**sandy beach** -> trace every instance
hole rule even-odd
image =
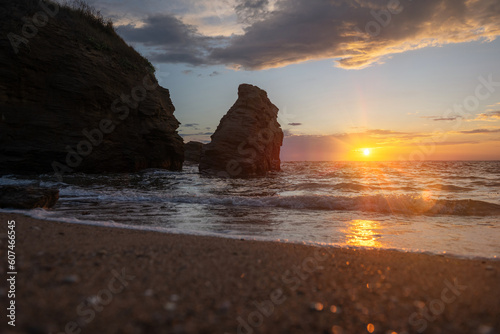
[[[4,316],[0,328],[3,333],[383,333],[498,333],[500,329],[500,261],[468,260],[452,257],[379,250],[361,250],[315,247],[303,245],[156,233],[36,220],[22,215],[2,213],[1,247],[2,263],[7,261],[7,222],[15,219],[17,272],[15,287],[16,314],[15,327],[9,326]],[[7,302],[7,285],[2,284],[1,298],[4,309]],[[6,277],[6,267],[2,266],[2,275]]]

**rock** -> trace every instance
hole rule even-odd
[[[26,43],[12,43],[7,37],[8,32],[22,37],[23,17],[30,21],[36,11],[41,10],[39,2],[22,0],[10,2],[0,12],[0,174],[33,174],[54,172],[56,176],[71,172],[101,173],[106,172],[132,172],[148,168],[162,168],[172,170],[181,170],[183,161],[183,141],[176,131],[180,124],[173,115],[174,109],[168,90],[158,85],[152,65],[122,40],[110,26],[97,22],[74,10],[61,6],[57,15],[49,18],[47,24],[38,28],[36,35],[28,39]]]
[[[269,99],[266,92],[255,86],[243,84],[238,88],[238,99],[222,119],[215,132],[211,137],[211,142],[204,146],[199,167],[200,172],[225,177],[240,177],[263,176],[270,171],[280,171],[280,149],[283,139],[283,133],[277,119],[278,109]]]
[[[50,208],[54,206],[59,198],[59,190],[50,188],[44,188],[28,186],[29,187],[21,186],[0,186],[0,208],[24,209],[43,208]]]
[[[203,143],[199,142],[191,141],[185,144],[184,145],[184,153],[185,161],[193,162],[198,163],[200,162],[203,145]]]

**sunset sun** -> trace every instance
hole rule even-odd
[[[367,148],[365,149],[363,149],[363,153],[365,156],[369,156],[371,154],[371,150]]]

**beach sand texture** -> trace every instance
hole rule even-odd
[[[401,252],[397,251],[314,247],[304,245],[169,234],[71,224],[37,220],[16,214],[0,213],[2,263],[6,262],[7,220],[16,220],[16,250],[17,264],[16,299],[16,327],[8,326],[5,317],[0,323],[0,332],[7,333],[374,333],[498,333],[500,329],[500,262]],[[2,305],[6,306],[6,288],[1,293]],[[4,278],[7,269],[2,265]]]

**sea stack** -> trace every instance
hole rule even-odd
[[[200,172],[225,177],[242,177],[263,176],[272,171],[280,171],[280,150],[283,140],[283,132],[277,120],[278,109],[269,99],[265,91],[255,86],[247,84],[241,84],[238,90],[238,99],[221,120],[215,132],[211,137],[211,142],[203,147],[199,168]]]
[[[181,170],[183,161],[183,141],[177,132],[179,124],[173,114],[175,109],[170,98],[169,91],[159,85],[154,75],[154,67],[117,35],[111,23],[86,11],[86,6],[76,10],[53,2],[11,1],[8,9],[0,13],[2,37],[0,44],[0,174],[22,174],[53,173],[60,179],[65,173],[75,172],[101,173],[106,172],[132,172],[148,168],[162,168],[172,170]],[[49,19],[28,39],[23,36],[23,17],[30,21],[41,12]]]
[[[198,164],[200,163],[201,155],[203,147],[203,143],[194,141],[190,141],[190,142],[184,144],[184,148],[185,162],[190,162]]]

